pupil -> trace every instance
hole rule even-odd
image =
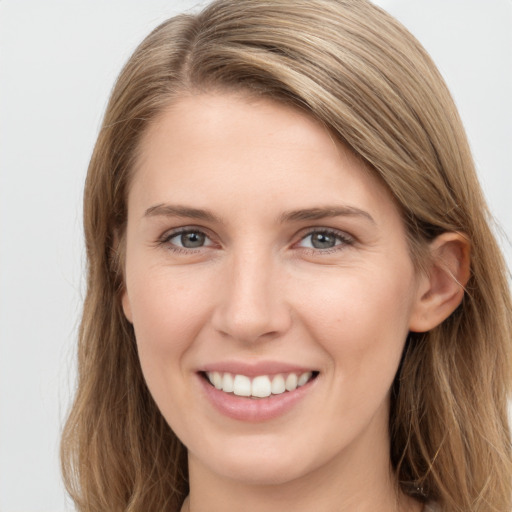
[[[204,245],[205,237],[202,233],[193,232],[191,233],[185,233],[181,235],[181,242],[183,247],[188,248],[196,248],[200,247]]]
[[[314,248],[321,249],[331,248],[335,246],[335,238],[329,234],[323,233],[316,233],[312,235],[312,244]]]

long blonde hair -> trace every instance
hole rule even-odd
[[[411,333],[393,388],[390,421],[391,459],[401,490],[421,500],[435,499],[445,512],[503,512],[512,510],[512,454],[506,402],[511,390],[511,353],[512,309],[505,264],[489,226],[490,216],[481,193],[464,130],[449,93],[434,64],[418,42],[393,18],[366,0],[218,0],[197,15],[180,15],[162,24],[143,41],[121,72],[111,97],[89,167],[84,196],[84,218],[87,259],[87,290],[79,336],[77,394],[62,437],[62,464],[67,487],[79,511],[177,511],[188,491],[186,452],[158,410],[142,378],[132,326],[125,319],[121,307],[123,253],[120,249],[126,222],[126,195],[140,138],[157,114],[185,91],[240,90],[294,105],[322,122],[370,166],[389,188],[400,208],[408,233],[412,257],[420,270],[426,244],[443,231],[463,231],[471,243],[471,275],[462,304],[443,324],[424,334]]]

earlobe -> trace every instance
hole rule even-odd
[[[430,245],[430,261],[428,273],[421,275],[415,304],[411,316],[409,329],[414,332],[425,332],[432,329],[449,317],[460,304],[464,295],[464,289],[470,277],[470,242],[463,234],[452,232],[447,232],[435,238]]]
[[[132,315],[131,306],[127,291],[125,289],[122,294],[122,298],[121,299],[123,311],[126,318],[130,323],[133,323],[132,319]]]

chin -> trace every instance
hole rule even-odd
[[[318,460],[319,456],[318,451],[309,443],[310,450],[304,450],[304,443],[299,446],[292,446],[278,438],[268,439],[267,435],[262,439],[239,439],[226,446],[225,442],[221,449],[199,450],[200,458],[191,455],[195,463],[199,463],[207,472],[218,475],[222,478],[257,486],[269,486],[285,484],[299,479],[305,475],[314,472],[323,462]],[[210,453],[205,457],[204,453]]]
[[[297,464],[276,463],[276,459],[266,460],[242,460],[238,455],[237,460],[225,461],[217,466],[210,468],[216,473],[227,479],[239,482],[239,483],[254,486],[266,486],[283,485],[298,479],[308,473],[308,468],[302,466]]]

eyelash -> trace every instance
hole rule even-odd
[[[335,245],[332,247],[322,249],[313,247],[303,247],[301,248],[310,254],[317,254],[326,255],[334,253],[354,244],[356,239],[344,232],[332,229],[322,228],[315,228],[310,230],[300,238],[299,243],[304,241],[309,237],[311,237],[316,234],[335,238]]]
[[[293,245],[299,244],[315,234],[322,235],[329,237],[334,237],[336,242],[334,246],[322,249],[313,247],[301,247],[302,250],[310,254],[330,254],[341,250],[345,247],[353,245],[356,241],[353,237],[344,232],[326,228],[312,228],[302,235],[299,241]],[[157,245],[164,246],[169,250],[177,254],[189,254],[196,253],[200,250],[215,244],[212,243],[195,248],[180,247],[172,243],[171,240],[177,237],[189,234],[198,234],[204,237],[211,242],[211,237],[206,233],[204,229],[191,227],[185,227],[166,233],[157,241]]]
[[[196,253],[197,251],[209,246],[209,245],[203,246],[196,248],[191,248],[181,247],[176,245],[171,242],[171,240],[180,236],[191,234],[199,234],[205,237],[205,239],[211,240],[211,238],[203,229],[191,227],[184,227],[170,232],[166,232],[157,242],[157,245],[162,246],[175,253],[180,254],[185,254]]]

